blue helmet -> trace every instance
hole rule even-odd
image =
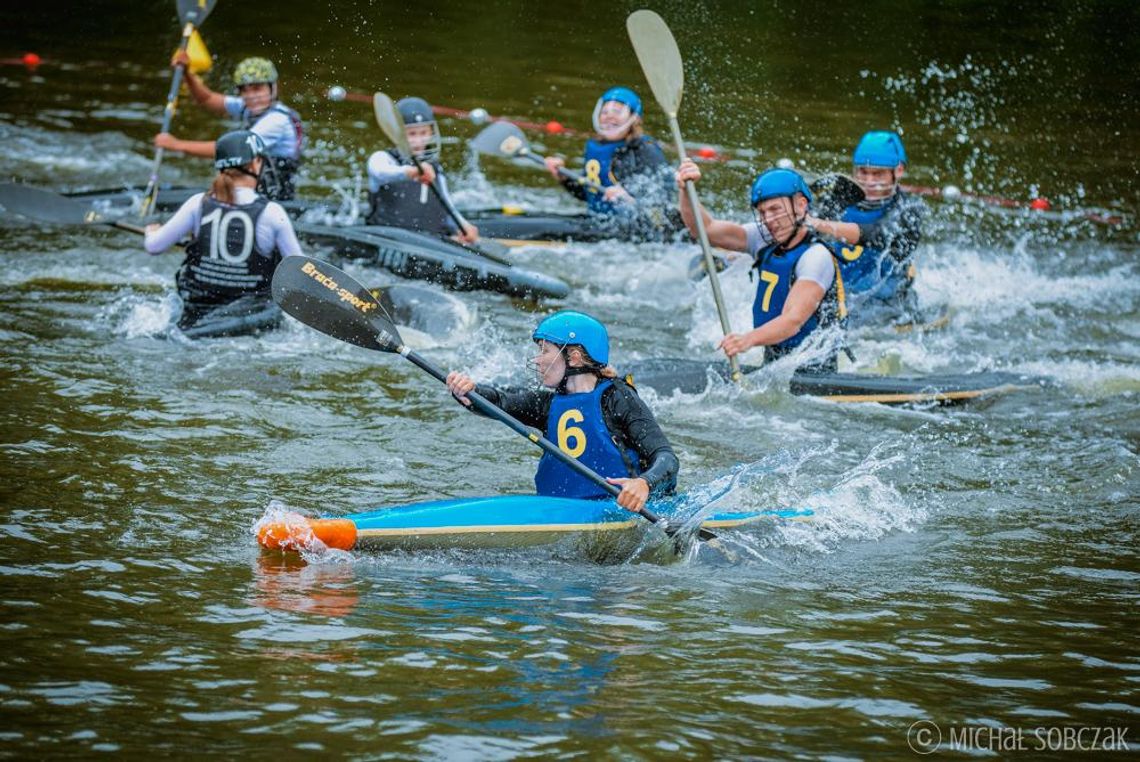
[[[561,346],[574,345],[581,345],[590,358],[601,365],[607,365],[609,361],[609,343],[607,330],[601,322],[582,312],[564,310],[552,314],[541,321],[531,336],[534,341],[545,340]]]
[[[853,161],[855,166],[890,168],[894,168],[899,164],[907,164],[907,157],[901,139],[898,134],[892,131],[884,131],[879,130],[868,132],[862,137],[853,154]]]
[[[753,207],[763,201],[774,198],[794,196],[797,192],[803,194],[810,204],[813,200],[812,193],[801,175],[794,170],[783,168],[771,168],[758,175],[752,185],[750,199]]]
[[[605,91],[599,100],[599,106],[605,102],[614,101],[627,105],[633,114],[639,116],[643,116],[642,104],[641,100],[635,92],[628,88],[627,87],[613,87]]]

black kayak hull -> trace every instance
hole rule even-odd
[[[456,243],[414,231],[397,228],[359,225],[345,227],[296,221],[294,226],[300,240],[311,245],[319,246],[343,257],[361,259],[405,278],[428,281],[458,291],[487,290],[521,298],[565,298],[571,290],[564,281],[540,273],[493,261]],[[72,198],[89,201],[99,212],[127,211],[141,193],[137,188],[114,191],[93,191],[71,194]],[[170,214],[201,189],[171,187],[160,189],[154,209]],[[294,218],[317,207],[313,204],[300,201],[289,201],[282,204]],[[336,210],[326,207],[330,214]]]
[[[1042,387],[1048,384],[1046,379],[1005,372],[988,372],[923,376],[885,376],[839,372],[829,373],[797,372],[792,375],[789,390],[792,394],[815,397],[844,403],[931,404],[951,405],[1016,390]],[[681,393],[696,394],[706,391],[713,383],[728,383],[730,376],[728,362],[710,362],[686,359],[659,358],[634,362],[624,369],[638,388],[651,388],[661,394]],[[742,370],[746,375],[760,370],[759,366],[743,366]]]
[[[463,215],[478,227],[482,238],[535,242],[593,242],[616,239],[634,242],[672,240],[678,235],[678,231],[650,229],[630,224],[620,219],[604,220],[587,213],[520,213],[510,208],[460,209]],[[137,186],[119,189],[103,189],[66,194],[73,198],[89,200],[103,211],[119,210],[126,211],[136,206],[145,191]],[[335,204],[303,199],[280,202],[293,219],[318,216],[335,217],[337,210]],[[179,186],[164,186],[159,190],[154,207],[155,212],[168,213],[175,211],[190,197],[203,189]]]

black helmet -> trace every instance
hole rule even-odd
[[[223,170],[229,168],[242,168],[251,163],[256,157],[265,155],[265,144],[260,136],[250,130],[239,130],[226,133],[217,140],[215,148],[215,160],[214,165],[217,170]]]
[[[405,125],[435,123],[435,118],[431,106],[424,99],[416,97],[408,97],[400,100],[395,104],[403,119]]]
[[[430,105],[426,100],[416,97],[407,97],[398,101],[395,105],[401,116],[406,128],[423,125],[431,127],[431,136],[426,141],[422,149],[412,148],[418,159],[425,160],[433,160],[438,157],[441,147],[441,134]]]

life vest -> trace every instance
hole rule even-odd
[[[604,477],[632,477],[637,475],[638,454],[635,449],[619,447],[612,432],[607,428],[601,406],[602,394],[614,383],[608,379],[600,381],[592,391],[572,394],[555,394],[551,402],[545,437],[557,444],[561,449]],[[535,478],[536,492],[541,495],[591,499],[611,497],[609,492],[571,469],[553,456],[544,453],[539,463]]]
[[[758,328],[781,315],[796,279],[795,270],[800,258],[813,246],[822,242],[810,233],[799,244],[787,251],[781,251],[776,243],[758,251],[753,267],[759,272],[759,283],[753,305],[753,327]],[[794,335],[777,344],[765,348],[766,359],[773,359],[785,355],[798,346],[814,331],[821,326],[842,320],[846,317],[844,281],[837,264],[834,281],[821,300],[816,310]]]
[[[383,225],[415,230],[437,235],[451,234],[454,224],[444,205],[431,189],[418,181],[402,178],[391,183],[383,185],[376,191],[369,193],[370,208],[366,220],[369,225]],[[389,154],[402,166],[413,166],[412,162],[396,151],[388,150]],[[437,179],[443,177],[443,171],[439,163],[433,160],[429,162],[435,171]]]
[[[604,190],[616,183],[612,166],[615,153],[627,144],[624,140],[612,141],[599,141],[591,138],[586,144],[584,158],[584,176],[588,184],[583,186],[589,211],[600,214],[613,214],[617,207],[604,199]]]
[[[252,203],[244,205],[226,205],[207,195],[202,198],[201,219],[197,235],[186,248],[186,257],[178,272],[176,280],[179,292],[184,300],[197,303],[225,304],[247,295],[270,296],[272,275],[282,256],[276,249],[265,253],[257,248],[256,224],[270,201],[259,195]]]
[[[257,187],[258,193],[271,200],[292,200],[295,196],[295,183],[294,176],[299,168],[304,139],[304,126],[298,112],[278,102],[274,102],[268,109],[255,116],[243,108],[241,115],[242,129],[251,129],[270,113],[281,113],[287,116],[293,128],[295,136],[294,150],[290,155],[272,154],[266,156]]]
[[[873,294],[875,298],[889,299],[905,288],[912,276],[908,276],[907,270],[892,258],[887,251],[861,245],[841,243],[835,246],[837,260],[843,271],[847,288],[852,295]],[[842,212],[841,221],[862,225],[869,225],[878,222],[894,207],[897,200],[897,195],[886,203],[871,209],[860,209],[858,205],[849,206]]]

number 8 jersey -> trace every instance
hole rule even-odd
[[[258,195],[250,204],[228,206],[205,194],[201,203],[201,221],[195,238],[186,249],[186,258],[177,275],[178,289],[185,300],[202,303],[227,303],[245,295],[269,295],[274,270],[282,257],[276,248],[268,252],[260,251],[257,244],[257,223],[270,201]]]
[[[568,394],[555,394],[551,400],[547,423],[546,437],[557,444],[561,449],[599,474],[608,478],[637,476],[638,452],[631,448],[619,448],[605,423],[601,405],[602,393],[613,384],[611,380],[602,380],[591,392]],[[548,454],[543,454],[535,476],[537,494],[585,499],[609,497],[609,493],[599,486],[579,475],[561,462]]]

